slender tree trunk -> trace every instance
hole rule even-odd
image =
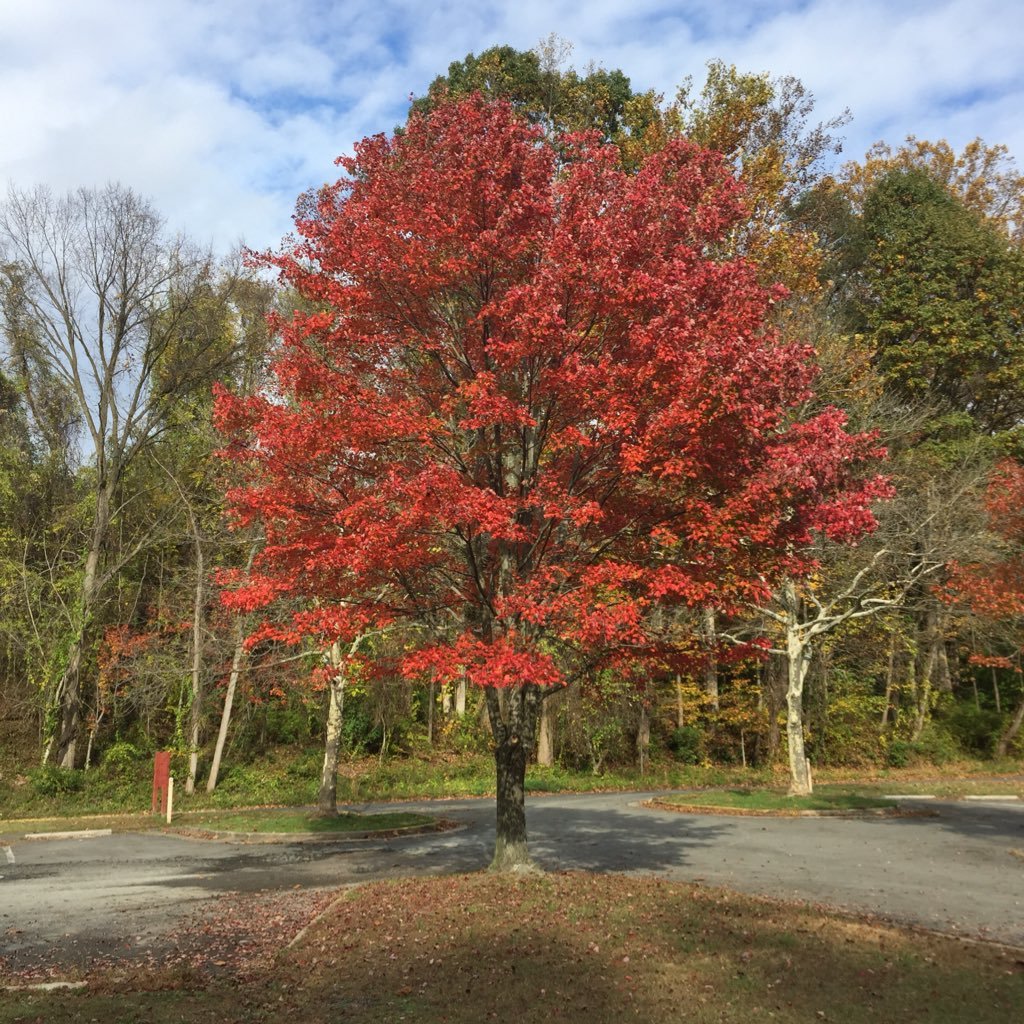
[[[650,720],[646,703],[641,702],[637,738],[637,749],[640,776],[645,774],[648,758],[650,742]]]
[[[810,769],[805,752],[803,717],[803,689],[811,657],[811,648],[801,633],[799,619],[799,601],[795,587],[790,581],[784,586],[784,598],[787,616],[786,629],[788,673],[788,682],[786,696],[787,712],[786,716],[788,751],[791,779],[789,795],[808,795],[813,791]]]
[[[485,689],[485,696],[494,742],[496,773],[496,839],[494,856],[490,867],[492,871],[526,872],[536,870],[528,852],[525,807],[525,774],[527,761],[532,751],[540,701],[537,688],[528,683],[508,690]]]
[[[202,665],[203,642],[202,644],[205,579],[205,562],[197,523],[190,508],[189,514],[192,524],[196,555],[196,583],[194,597],[192,641],[191,688],[191,702],[189,712],[189,762],[185,788],[186,795],[194,794],[198,765],[203,704]]]
[[[919,659],[918,670],[918,677],[915,681],[915,713],[914,724],[911,735],[911,741],[916,742],[920,739],[928,720],[931,708],[933,688],[933,680],[936,657],[936,648],[930,644],[923,659]]]
[[[331,650],[331,665],[338,671],[329,681],[329,703],[326,727],[325,751],[318,795],[318,813],[324,816],[337,816],[337,772],[343,720],[345,677],[340,671],[341,661],[339,644],[335,643]]]
[[[677,719],[676,724],[678,729],[682,729],[686,723],[685,716],[684,695],[683,690],[682,677],[678,672],[675,676],[676,707]]]
[[[455,702],[455,712],[457,717],[462,718],[466,714],[467,685],[465,677],[461,677],[456,685]]]
[[[428,744],[433,747],[434,739],[434,707],[436,699],[435,686],[435,682],[432,676],[428,686],[427,723]]]
[[[996,712],[1001,714],[1001,698],[996,669],[993,665],[991,669],[993,686],[993,693]]]
[[[245,656],[244,637],[244,630],[239,628],[226,689],[219,730],[206,787],[208,793],[213,792],[216,786],[230,722],[236,689]]]
[[[894,633],[891,638],[887,662],[884,704],[881,720],[882,729],[887,728],[891,707],[891,703],[895,673],[896,638]]]
[[[212,793],[215,789],[232,713],[235,692],[245,656],[245,628],[242,620],[238,620],[236,627],[235,644],[218,734],[206,788],[208,793]],[[246,574],[252,569],[258,548],[258,542],[253,542],[249,550],[246,566]]]
[[[768,712],[768,725],[767,748],[765,762],[770,765],[775,763],[780,745],[780,737],[779,714],[784,692],[782,669],[783,658],[771,654],[765,675],[765,693],[767,698]]]
[[[60,721],[56,744],[47,742],[48,749],[56,747],[55,758],[60,767],[75,768],[77,747],[82,725],[81,674],[84,651],[89,641],[100,598],[100,564],[109,531],[114,484],[108,480],[98,486],[96,497],[97,502],[90,548],[86,560],[81,592],[76,636],[72,644],[68,661],[57,689],[60,696]]]
[[[1000,736],[997,743],[995,752],[997,757],[1002,758],[1007,756],[1010,743],[1015,739],[1024,723],[1024,694],[1009,725]]]
[[[539,717],[537,748],[537,764],[546,767],[550,767],[554,764],[553,719],[552,697],[548,697],[541,702]]]
[[[714,711],[719,711],[719,675],[718,670],[716,616],[714,608],[705,608],[702,614],[702,630],[704,643],[706,647],[706,659],[704,669],[704,691]]]

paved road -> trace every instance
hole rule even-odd
[[[532,854],[545,869],[628,872],[724,885],[739,891],[812,901],[969,936],[982,936],[1024,947],[1024,806],[1019,804],[933,803],[936,817],[842,818],[765,818],[683,815],[640,807],[648,793],[538,797],[527,802]],[[332,887],[369,878],[471,871],[487,866],[493,843],[493,802],[486,799],[402,805],[450,817],[464,826],[459,831],[389,840],[349,840],[240,845],[150,834],[125,834],[77,840],[18,840],[0,852],[0,954],[13,966],[49,947],[51,956],[73,962],[83,955],[147,946],[213,894],[297,886]]]

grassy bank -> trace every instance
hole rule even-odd
[[[145,811],[150,805],[151,762],[139,762],[111,771],[104,767],[69,774],[56,769],[6,773],[0,781],[0,819]],[[438,752],[430,755],[346,760],[340,766],[337,791],[339,803],[355,805],[380,801],[493,795],[495,766],[489,754],[454,755]],[[321,753],[316,749],[277,748],[254,763],[226,766],[216,792],[207,794],[201,780],[196,794],[186,797],[177,775],[176,805],[182,812],[259,805],[300,807],[316,803]],[[782,771],[753,770],[735,766],[684,765],[665,759],[650,766],[643,774],[632,768],[612,769],[601,774],[535,766],[528,768],[526,786],[529,793],[722,788],[784,788],[787,779]],[[851,770],[820,770],[815,774],[819,789],[826,784],[855,784],[863,794],[894,792],[929,792],[943,797],[1001,791],[1024,794],[1020,779],[1024,766],[1019,762],[969,761],[929,769]],[[992,776],[1007,775],[1004,782],[991,781]]]
[[[40,1020],[54,1024],[89,1019],[134,1024],[300,1020],[311,1022],[445,1022],[586,1020],[599,1024],[638,1019],[657,1024],[673,1022],[838,1021],[854,1024],[882,1021],[1004,1023],[1015,1018],[1024,999],[1024,980],[1019,953],[822,914],[819,910],[650,879],[569,874],[514,879],[484,875],[369,884],[344,896],[293,948],[278,952],[286,942],[268,940],[265,958],[246,960],[244,986],[229,961],[216,979],[197,969],[148,970],[95,977],[85,992],[44,995],[15,993],[0,998],[0,1024]]]

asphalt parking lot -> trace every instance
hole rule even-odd
[[[679,814],[642,807],[648,793],[540,796],[527,801],[532,856],[547,870],[642,873],[732,888],[743,892],[811,902],[901,923],[1024,947],[1024,803],[931,802],[926,816],[761,818]],[[22,839],[0,844],[0,962],[10,971],[44,955],[53,963],[82,963],[98,953],[127,955],[153,945],[205,901],[223,893],[335,887],[374,878],[476,871],[489,864],[494,835],[492,800],[455,800],[399,805],[441,815],[460,823],[455,831],[388,839],[298,841],[248,844],[151,833],[127,833],[72,839]]]

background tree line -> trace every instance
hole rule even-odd
[[[556,140],[574,130],[597,130],[633,167],[680,135],[723,154],[745,188],[746,218],[719,244],[753,262],[764,284],[782,284],[772,315],[782,336],[812,344],[820,371],[813,405],[846,409],[852,430],[876,432],[892,492],[875,505],[879,528],[853,545],[817,540],[813,575],[781,582],[771,599],[741,611],[679,608],[661,626],[684,658],[651,667],[640,683],[603,669],[542,704],[536,758],[594,772],[652,757],[770,766],[788,757],[795,787],[810,786],[805,761],[829,765],[889,764],[1019,754],[1024,701],[1021,667],[1019,471],[1024,393],[1022,223],[1024,180],[1006,149],[977,140],[958,153],[943,141],[875,145],[864,158],[832,169],[846,115],[816,124],[812,98],[800,82],[711,63],[700,87],[688,81],[673,99],[635,90],[622,70],[570,69],[565,47],[553,38],[529,53],[499,46],[451,65],[412,106],[417,112],[474,92],[505,100]],[[111,186],[57,197],[42,189],[11,191],[0,212],[0,718],[10,759],[76,769],[170,745],[182,754],[189,786],[215,783],[221,754],[245,761],[270,744],[327,742],[322,801],[331,804],[332,760],[345,751],[387,755],[424,747],[475,748],[490,742],[479,696],[459,682],[408,684],[394,674],[345,674],[337,644],[296,646],[268,633],[247,643],[257,619],[219,601],[221,584],[249,565],[265,540],[255,525],[225,521],[223,500],[234,470],[214,454],[224,441],[210,425],[214,384],[240,395],[260,394],[276,337],[273,314],[305,302],[231,257],[216,256],[169,232],[152,206],[129,189]],[[401,632],[360,637],[359,656],[387,663],[404,646]]]

